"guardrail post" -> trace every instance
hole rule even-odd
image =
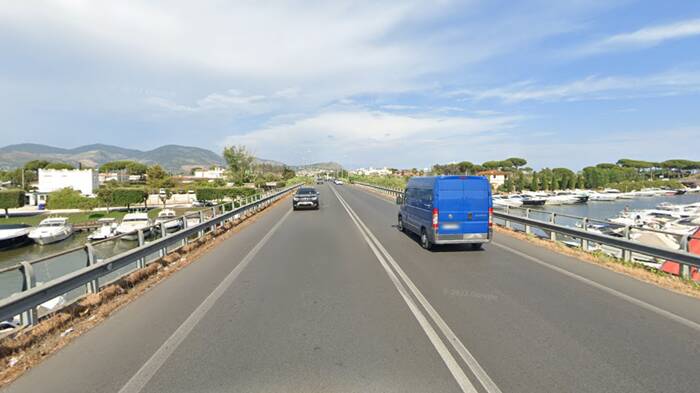
[[[216,227],[216,222],[214,221],[210,227],[210,231],[213,233],[215,231]],[[212,218],[216,217],[217,213],[216,210],[216,206],[215,206],[213,207],[212,208]]]
[[[556,224],[556,213],[551,213],[550,218],[550,223],[552,224]],[[554,231],[550,231],[550,240],[552,241],[556,241],[557,239],[556,232]]]
[[[631,251],[627,249],[623,249],[622,252],[622,259],[626,262],[632,261],[631,260]],[[631,231],[631,227],[632,226],[629,225],[625,226],[624,234],[624,238],[628,240],[630,240]]]
[[[583,217],[582,222],[582,230],[587,232],[588,230],[588,226],[589,222],[588,217]],[[587,239],[582,238],[581,241],[581,247],[584,251],[588,251],[589,247],[589,243]]]
[[[145,239],[143,229],[139,229],[138,232],[138,239],[139,247],[142,247],[145,243]],[[137,268],[144,268],[145,266],[145,257],[137,259]]]
[[[532,230],[530,225],[529,224],[525,224],[525,233],[528,234],[528,235],[532,233]],[[526,208],[525,211],[525,218],[530,218],[530,208]]]
[[[30,263],[26,261],[22,261],[21,264],[22,267],[23,281],[22,291],[25,291],[35,287],[36,283],[33,267]],[[23,312],[20,316],[22,326],[23,325],[34,325],[38,322],[38,317],[37,308],[35,307]]]
[[[163,238],[167,237],[167,234],[164,222],[161,222],[160,225],[161,238]],[[166,254],[166,250],[167,246],[163,246],[159,251],[159,255],[161,258],[165,256]]]
[[[204,222],[204,212],[205,211],[201,210],[199,212],[199,222],[200,224]],[[199,231],[198,232],[198,237],[202,237],[204,235],[204,231],[203,229]]]
[[[690,279],[691,277],[690,270],[690,266],[686,264],[679,263],[679,276],[684,279]],[[681,237],[681,250],[689,253],[689,247],[690,239],[693,235],[689,235]]]
[[[96,260],[94,252],[94,247],[90,242],[85,245],[87,257],[87,266],[91,266],[95,264]],[[99,279],[97,278],[89,282],[86,286],[86,291],[89,293],[95,293],[99,292]]]
[[[505,219],[504,220],[504,224],[505,228],[509,229],[510,227],[510,222],[507,218]],[[505,214],[510,215],[510,206],[506,205],[505,208]]]
[[[182,218],[182,226],[183,230],[187,229],[188,227],[188,218],[186,214],[184,214]],[[182,244],[183,246],[187,244],[188,242],[188,237],[184,237],[183,241],[182,239]]]

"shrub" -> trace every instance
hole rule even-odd
[[[25,196],[24,191],[20,190],[5,190],[0,192],[0,208],[5,209],[5,216],[8,217],[8,209],[12,208],[16,208],[24,206]]]
[[[47,207],[50,209],[80,209],[87,210],[98,206],[98,199],[84,197],[81,193],[70,188],[65,188],[50,193],[48,197]]]
[[[210,201],[223,199],[227,197],[234,199],[237,197],[243,197],[252,195],[258,192],[256,189],[240,187],[202,187],[196,189],[196,196],[198,200],[206,200]]]
[[[144,189],[138,188],[117,188],[112,191],[112,201],[115,206],[127,206],[129,209],[131,204],[136,204],[144,202],[147,198],[147,194]]]

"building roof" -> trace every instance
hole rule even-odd
[[[497,176],[499,175],[506,176],[510,174],[507,172],[496,170],[487,170],[483,171],[477,172],[477,175],[482,176]]]

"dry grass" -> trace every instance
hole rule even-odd
[[[700,284],[690,280],[686,280],[676,276],[651,268],[639,263],[627,262],[614,258],[602,253],[597,253],[587,252],[577,248],[570,247],[562,243],[543,239],[499,226],[495,226],[497,232],[503,234],[532,243],[567,256],[574,257],[582,261],[595,264],[657,286],[663,288],[671,290],[678,293],[690,296],[700,298]],[[358,187],[373,193],[388,200],[394,200],[391,196],[368,187],[356,185]]]
[[[119,309],[137,298],[171,275],[181,270],[221,243],[257,220],[257,215],[247,215],[241,219],[195,241],[137,271],[131,273],[114,284],[104,288],[98,293],[88,295],[72,305],[42,320],[36,326],[20,330],[14,334],[3,339],[0,345],[0,362],[3,366],[0,370],[0,389],[12,382],[25,372],[81,335],[99,324]],[[288,196],[274,203],[271,207],[284,202]]]

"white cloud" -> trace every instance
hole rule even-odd
[[[190,113],[224,109],[236,112],[255,112],[260,111],[260,107],[253,104],[259,104],[268,99],[265,95],[247,95],[240,91],[235,89],[231,89],[222,93],[213,93],[197,100],[195,104],[191,106],[180,104],[166,98],[152,96],[146,98],[146,102],[161,108],[177,112],[188,112]],[[276,92],[273,97],[286,97]]]
[[[369,163],[378,164],[408,165],[417,162],[430,163],[443,161],[451,157],[463,157],[466,151],[475,149],[472,144],[482,141],[500,139],[505,131],[513,127],[519,119],[505,116],[484,118],[474,117],[439,116],[429,114],[417,114],[407,115],[376,111],[355,110],[326,112],[269,126],[240,135],[232,135],[226,139],[226,144],[244,144],[263,157],[276,157],[290,163],[336,159],[344,160],[348,165]]]
[[[618,99],[627,98],[668,96],[686,94],[692,94],[700,92],[700,72],[687,72],[673,71],[640,77],[632,77],[610,76],[606,77],[592,76],[566,83],[553,85],[538,85],[531,81],[523,81],[503,87],[482,90],[472,89],[462,89],[451,92],[450,96],[462,96],[472,100],[498,99],[508,103],[515,103],[525,101],[568,101]]]
[[[644,48],[658,45],[666,41],[682,39],[700,35],[700,19],[692,19],[669,24],[653,26],[640,29],[633,32],[614,35],[598,41],[589,44],[581,48],[576,52],[580,55],[591,54],[601,52]]]

